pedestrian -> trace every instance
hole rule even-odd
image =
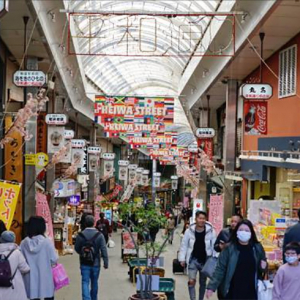
[[[0,283],[0,300],[27,300],[26,290],[23,279],[23,275],[29,272],[30,269],[26,261],[17,244],[15,244],[15,234],[11,231],[4,231],[1,235],[0,254],[1,266],[5,264],[5,260],[7,259],[10,267],[11,273],[11,278],[9,278],[11,282],[11,287],[3,287]]]
[[[217,237],[216,241],[214,245],[214,248],[216,252],[221,252],[226,246],[229,243],[232,233],[237,225],[243,218],[241,215],[238,215],[236,214],[231,217],[231,222],[230,227],[225,228],[221,231]]]
[[[100,218],[97,222],[96,224],[96,228],[102,233],[105,239],[107,245],[109,238],[110,233],[111,235],[111,228],[109,222],[105,217],[105,215],[102,211],[99,216],[100,216]]]
[[[274,284],[273,291],[273,300],[293,300],[300,299],[300,290],[299,286],[300,272],[300,266],[299,262],[300,256],[300,244],[296,242],[293,242],[285,246],[285,259],[287,263],[281,266],[277,272],[275,276],[273,284]]]
[[[221,252],[215,272],[213,277],[210,281],[207,288],[207,298],[209,299],[216,290],[220,287],[224,299],[233,300],[238,299],[257,300],[257,295],[258,279],[263,279],[263,275],[267,267],[265,252],[262,246],[258,241],[252,223],[248,220],[244,219],[236,227],[233,232],[230,244]]]
[[[104,268],[107,269],[108,267],[108,257],[106,243],[104,237],[94,226],[94,216],[88,215],[85,220],[87,228],[77,236],[75,246],[75,250],[80,256],[80,265],[82,280],[82,300],[97,300],[98,290],[98,281],[100,273],[100,259],[102,256],[104,263]],[[91,291],[90,288],[90,282],[91,284]]]
[[[170,244],[172,244],[174,235],[175,227],[175,220],[173,215],[170,215],[167,221],[166,226],[166,235],[168,236],[168,240]]]
[[[283,247],[283,253],[285,252],[285,248],[289,243],[294,242],[300,242],[300,208],[298,211],[298,216],[299,220],[298,223],[291,227],[287,229],[284,236]],[[285,261],[285,257],[283,257],[284,263]]]
[[[0,221],[0,235],[5,231],[7,230],[6,227],[5,223],[1,220]]]
[[[83,231],[84,231],[86,227],[85,222],[86,216],[87,218],[88,213],[83,213],[81,216],[80,223],[79,221],[80,226],[80,230]]]
[[[214,230],[211,224],[207,220],[207,216],[206,212],[200,211],[196,211],[196,223],[191,225],[185,232],[180,248],[178,259],[183,267],[187,266],[189,279],[188,284],[190,300],[196,300],[196,293],[195,288],[197,275],[198,271],[200,274],[199,283],[200,284],[199,291],[199,300],[203,300],[205,293],[207,277],[202,274],[201,275],[201,271],[205,263],[209,257],[215,256],[215,254],[213,246],[216,239],[216,235]]]
[[[45,236],[46,228],[46,221],[41,217],[36,216],[30,218],[28,222],[27,234],[28,236],[20,243],[21,250],[30,268],[30,273],[26,274],[24,278],[25,280],[25,285],[27,292],[27,297],[30,299],[39,300],[37,299],[53,300],[55,288],[54,287],[52,272],[52,266],[57,265],[58,257],[53,242]]]

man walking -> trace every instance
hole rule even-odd
[[[86,229],[78,235],[76,239],[75,248],[76,252],[80,255],[80,264],[82,280],[82,300],[97,300],[98,290],[98,281],[100,273],[100,257],[102,256],[104,263],[104,268],[107,269],[108,267],[108,257],[106,245],[104,237],[101,233],[94,228],[94,216],[88,215],[85,220]],[[91,291],[90,288],[90,282],[91,284]]]
[[[196,294],[195,287],[196,283],[197,273],[201,271],[205,263],[208,258],[215,255],[214,248],[214,244],[216,239],[216,235],[214,230],[211,224],[207,222],[207,214],[202,211],[197,211],[196,216],[196,223],[191,225],[186,231],[183,238],[180,249],[179,256],[179,260],[183,267],[187,265],[188,269],[188,275],[189,279],[188,284],[190,300],[196,300]],[[199,291],[199,300],[203,300],[205,293],[207,277],[200,273],[199,284],[200,284]]]
[[[219,234],[214,245],[214,248],[216,252],[220,253],[226,246],[229,242],[233,231],[239,222],[242,221],[243,217],[241,215],[237,214],[236,214],[231,217],[231,222],[230,227],[224,228]]]
[[[112,231],[111,232],[111,227],[108,220],[105,217],[105,215],[102,211],[99,216],[100,216],[100,218],[97,222],[96,224],[96,228],[102,233],[105,239],[107,245],[108,242],[109,236],[110,235]]]

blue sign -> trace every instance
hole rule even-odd
[[[80,195],[75,195],[68,197],[68,201],[69,205],[74,206],[78,206],[80,203]]]

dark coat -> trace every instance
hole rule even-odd
[[[214,245],[214,250],[217,252],[221,252],[221,250],[220,245],[219,247],[221,241],[226,244],[229,243],[231,236],[232,231],[230,227],[226,228],[224,228],[219,234],[217,237],[216,241]]]

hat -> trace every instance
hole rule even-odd
[[[16,238],[15,233],[11,231],[4,231],[1,235],[1,240],[0,238],[1,243],[14,243]]]

